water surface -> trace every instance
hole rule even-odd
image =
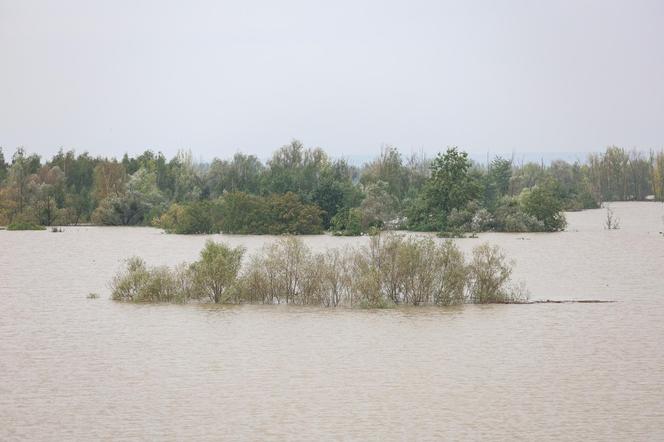
[[[139,255],[152,264],[174,264],[195,259],[207,237],[244,245],[251,254],[273,238],[265,236],[176,236],[149,228],[65,227],[65,233],[0,231],[0,440],[105,440],[334,439],[380,440],[393,439],[654,440],[664,438],[664,239],[664,205],[657,203],[616,203],[611,205],[622,224],[620,231],[603,230],[604,210],[568,214],[569,231],[552,234],[481,234],[479,239],[456,240],[466,253],[484,240],[501,245],[516,262],[515,278],[525,282],[533,299],[602,299],[618,301],[610,304],[557,304],[406,308],[378,311],[277,306],[132,305],[110,301],[107,283],[128,256]],[[315,250],[366,243],[366,239],[313,236],[304,239]],[[85,299],[89,292],[100,293],[101,299]]]

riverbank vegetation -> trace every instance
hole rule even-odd
[[[376,159],[358,167],[343,159],[332,159],[320,148],[307,149],[298,140],[278,149],[266,163],[251,155],[237,153],[230,159],[215,159],[209,164],[195,164],[191,154],[181,153],[168,161],[161,153],[149,151],[134,157],[126,155],[120,160],[62,151],[47,161],[20,148],[7,161],[0,148],[0,225],[8,225],[18,220],[42,226],[75,224],[89,222],[100,225],[157,225],[172,233],[231,233],[310,234],[328,230],[340,235],[359,235],[378,228],[447,232],[511,231],[555,231],[565,229],[563,211],[596,208],[604,201],[664,199],[664,152],[643,153],[612,147],[602,153],[590,155],[585,162],[521,163],[498,157],[483,165],[471,161],[466,153],[456,148],[447,149],[431,160],[417,155],[406,157],[395,148],[385,147]]]
[[[7,226],[7,230],[11,231],[38,230],[45,230],[46,228],[42,226],[29,221],[15,220]]]
[[[437,242],[432,239],[384,233],[371,236],[369,246],[345,250],[332,249],[322,253],[313,253],[298,237],[286,236],[268,245],[260,252],[244,259],[245,250],[208,241],[196,262],[175,267],[150,267],[140,258],[135,257],[128,260],[125,268],[111,282],[112,299],[120,301],[185,303],[193,301],[226,304],[284,304],[380,308],[401,305],[450,305],[468,303],[509,303],[526,301],[526,290],[511,283],[512,266],[498,248],[483,244],[473,250],[470,261],[466,262],[463,254],[452,241]]]
[[[291,192],[283,194],[271,194],[267,196],[252,195],[242,192],[230,192],[213,200],[181,204],[175,203],[162,215],[153,221],[155,225],[171,233],[215,233],[264,234],[315,234],[322,233],[322,211],[317,205],[303,203],[297,195]]]

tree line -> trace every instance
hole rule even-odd
[[[278,149],[266,163],[251,155],[237,153],[230,159],[217,159],[205,164],[194,163],[191,153],[180,153],[168,161],[163,154],[150,151],[131,157],[126,155],[120,160],[61,150],[47,162],[19,147],[8,161],[0,148],[0,225],[63,225],[85,223],[104,225],[155,225],[176,233],[319,233],[327,229],[341,235],[357,235],[375,228],[397,228],[440,232],[513,231],[555,231],[565,228],[564,210],[579,210],[598,207],[604,201],[643,200],[652,197],[664,201],[664,151],[646,153],[609,146],[605,152],[589,155],[586,161],[516,164],[513,160],[497,157],[485,165],[477,164],[458,148],[450,148],[431,159],[417,155],[405,156],[393,147],[384,148],[375,159],[358,167],[343,159],[333,159],[320,148],[305,148],[301,142],[295,141]]]

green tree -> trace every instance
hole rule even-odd
[[[179,202],[195,201],[201,199],[204,193],[204,184],[194,164],[191,152],[180,151],[175,158],[172,159],[169,164],[173,178],[173,192],[172,197],[174,201]]]
[[[144,169],[140,169],[130,177],[123,194],[114,194],[104,199],[93,214],[93,222],[106,225],[134,225],[149,222],[161,211],[164,200],[156,185],[156,178],[154,173],[149,172]]]
[[[6,163],[2,147],[0,147],[0,187],[8,174],[9,165]]]
[[[557,193],[557,182],[550,180],[540,185],[537,185],[529,189],[525,189],[519,197],[521,206],[526,214],[530,215],[542,223],[545,231],[555,231],[564,230],[566,223],[565,217],[563,211],[563,204]]]
[[[91,158],[87,152],[77,156],[73,150],[65,152],[61,149],[48,164],[52,167],[57,166],[64,172],[66,182],[65,185],[64,206],[66,213],[66,222],[76,224],[82,219],[89,219],[94,208],[95,202],[93,197],[95,177],[95,169],[97,165],[102,160]]]
[[[125,187],[128,177],[125,169],[123,165],[115,160],[105,160],[100,162],[95,166],[94,173],[94,195],[97,202],[101,202],[105,199],[113,197],[120,197],[125,191]]]
[[[491,246],[487,244],[483,244],[474,248],[472,254],[472,260],[468,266],[469,278],[468,284],[469,298],[472,303],[505,303],[525,301],[527,294],[523,291],[510,286],[510,279],[512,272],[512,263],[508,262],[505,255],[498,246]]]
[[[209,201],[196,201],[194,202],[181,204],[175,203],[155,222],[155,226],[163,228],[167,233],[186,234],[202,234],[219,233],[219,228],[216,220],[218,217],[218,205]]]
[[[361,183],[366,186],[381,181],[387,184],[388,192],[392,195],[400,202],[407,193],[409,176],[408,170],[404,167],[402,157],[397,148],[391,146],[381,149],[380,156],[370,163],[365,166],[362,172]]]
[[[28,207],[31,196],[30,192],[34,187],[29,186],[34,179],[33,175],[36,174],[40,167],[40,158],[35,155],[26,155],[24,148],[18,148],[12,158],[12,164],[9,169],[8,178],[7,177],[10,198],[13,200],[14,212],[10,217],[15,215],[26,216],[24,213]]]
[[[467,154],[454,147],[448,149],[445,154],[438,154],[431,166],[431,176],[417,200],[413,204],[409,211],[409,225],[416,229],[445,229],[447,225],[447,218],[453,209],[462,210],[467,203],[477,197],[480,189],[476,177],[470,173],[471,164]]]
[[[53,224],[60,214],[59,208],[63,206],[65,202],[64,188],[65,186],[65,176],[63,171],[57,165],[52,167],[46,166],[42,167],[35,179],[30,183],[32,199],[31,203],[36,217],[41,225],[49,226]]]
[[[377,181],[368,185],[365,190],[366,198],[361,202],[360,209],[362,216],[362,226],[365,231],[372,226],[380,228],[384,227],[387,223],[393,220],[397,217],[398,209],[398,200],[389,191],[389,184],[383,181]]]
[[[334,234],[346,236],[358,236],[367,231],[363,226],[362,211],[358,208],[343,208],[337,212],[331,221],[331,228]]]
[[[240,191],[252,194],[256,194],[260,193],[261,177],[264,169],[263,165],[258,158],[252,155],[245,155],[241,153],[236,153],[231,161],[227,161],[214,159],[207,174],[207,184],[210,189],[211,196],[216,197],[223,195],[224,192],[231,192]]]
[[[500,157],[496,157],[489,165],[485,180],[484,203],[485,207],[491,211],[494,210],[499,199],[503,196],[508,194],[512,175],[512,165],[511,161],[504,159]]]
[[[206,297],[215,303],[224,303],[229,301],[231,291],[236,281],[244,253],[244,248],[240,247],[232,248],[224,244],[218,243],[208,240],[200,255],[200,260],[191,265],[193,275],[194,287],[199,297]]]
[[[289,144],[284,146],[275,152],[268,163],[268,168],[263,175],[263,194],[276,193],[280,194],[291,192],[299,196],[303,201],[310,202],[315,191],[319,184],[321,172],[329,163],[329,159],[323,150],[319,148],[311,149],[305,149],[303,144],[299,140],[294,140]]]
[[[329,228],[332,219],[338,211],[345,207],[355,207],[359,204],[362,197],[361,192],[357,187],[353,185],[352,178],[353,170],[345,160],[338,160],[332,163],[326,164],[321,170],[318,185],[314,190],[312,196],[312,202],[319,206],[323,211],[323,223],[325,228]]]

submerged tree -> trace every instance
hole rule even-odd
[[[556,231],[563,230],[566,225],[566,220],[562,211],[563,206],[562,202],[556,193],[556,183],[552,181],[547,181],[541,185],[537,185],[529,189],[524,190],[519,197],[521,204],[525,213],[532,216],[542,223],[545,231]]]
[[[482,304],[489,303],[494,303],[517,302],[521,301],[527,296],[521,290],[510,286],[510,279],[512,272],[512,265],[507,261],[505,256],[497,246],[491,246],[487,244],[483,244],[473,249],[472,259],[468,267],[469,276],[468,287],[468,295],[471,302]]]
[[[207,297],[211,302],[218,303],[227,303],[230,299],[230,294],[235,284],[245,250],[241,247],[234,248],[208,240],[200,254],[200,260],[191,265],[191,269],[193,276],[193,284],[195,292],[198,297]]]
[[[106,197],[100,204],[92,215],[92,219],[95,223],[105,225],[131,225],[142,224],[145,220],[149,220],[159,213],[165,199],[157,187],[155,174],[139,168],[129,179],[123,192]]]
[[[431,177],[425,186],[418,202],[415,202],[410,211],[409,223],[413,228],[426,230],[433,229],[439,230],[447,228],[448,215],[455,209],[461,210],[472,200],[478,197],[479,191],[479,186],[476,180],[470,173],[471,163],[466,152],[459,151],[456,147],[448,149],[445,154],[439,154],[431,165]]]

